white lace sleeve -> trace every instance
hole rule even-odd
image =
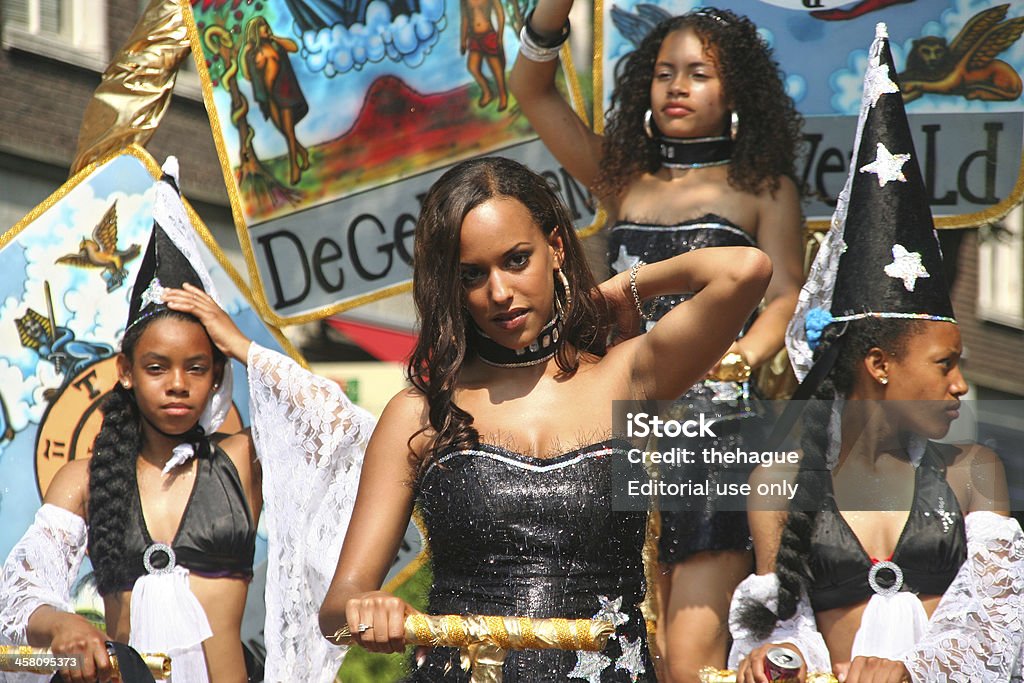
[[[817,628],[813,613],[806,595],[801,599],[793,617],[777,623],[773,633],[765,640],[756,639],[739,621],[738,616],[742,605],[747,601],[761,604],[774,613],[777,609],[779,583],[776,573],[761,575],[751,574],[739,584],[734,592],[730,608],[729,625],[733,641],[727,665],[733,669],[754,649],[767,643],[789,643],[794,645],[803,653],[808,672],[831,672],[831,663],[829,654],[823,638]]]
[[[40,606],[47,605],[63,611],[72,611],[70,592],[79,570],[84,555],[86,543],[86,526],[83,519],[70,511],[51,504],[44,504],[37,512],[33,523],[8,555],[0,575],[0,636],[10,644],[28,644],[27,627],[29,618]]]
[[[965,517],[968,546],[967,558],[933,614],[924,637],[903,659],[915,683],[937,681],[960,682],[965,683],[1007,681],[1018,666],[1024,637],[1024,536],[1018,521],[989,512],[977,511]]]
[[[346,650],[331,646],[319,631],[317,613],[332,579],[354,502],[365,445],[376,423],[372,415],[350,402],[336,383],[314,375],[288,357],[252,343],[248,356],[252,437],[263,469],[264,515],[269,538],[265,628],[267,681],[293,680],[314,683],[333,681]]]

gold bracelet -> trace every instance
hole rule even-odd
[[[638,273],[641,267],[647,264],[643,261],[639,260],[631,267],[629,277],[629,285],[638,314],[642,320],[649,321],[652,319],[643,309],[636,282]]]
[[[746,382],[751,377],[752,369],[746,359],[740,351],[731,351],[724,356],[721,360],[716,371],[709,376],[710,379],[717,381]]]

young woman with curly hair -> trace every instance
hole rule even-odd
[[[608,619],[617,627],[603,652],[511,651],[503,662],[505,682],[582,679],[626,682],[655,681],[640,606],[645,591],[642,554],[647,514],[646,497],[635,511],[613,509],[614,466],[626,458],[630,445],[612,432],[613,402],[680,394],[716,362],[761,298],[770,277],[770,261],[755,248],[737,247],[684,254],[617,275],[597,288],[567,209],[543,177],[508,159],[488,158],[461,163],[443,175],[426,196],[415,233],[414,292],[421,332],[407,370],[413,386],[391,399],[368,446],[352,521],[319,622],[325,636],[346,625],[361,645],[377,652],[401,651],[409,604],[380,590],[415,505],[426,525],[434,581],[429,600],[431,613]],[[612,312],[630,315],[635,325],[640,300],[681,291],[694,293],[688,304],[672,310],[652,332],[607,347]],[[458,649],[434,648],[411,674],[414,681],[466,681]],[[659,359],[683,346],[690,352],[666,368]]]
[[[511,74],[511,89],[536,131],[562,165],[597,195],[609,215],[608,262],[613,271],[626,270],[638,260],[652,262],[706,246],[745,245],[758,247],[771,257],[775,271],[760,314],[751,320],[711,373],[683,397],[686,406],[719,419],[723,434],[696,447],[726,448],[738,440],[738,418],[751,413],[749,371],[770,360],[782,347],[785,327],[794,307],[801,280],[801,216],[794,164],[801,123],[769,50],[750,21],[729,11],[703,9],[663,21],[619,64],[604,136],[592,132],[577,116],[555,87],[555,61],[533,61],[549,57],[567,18],[572,0],[540,0],[523,33],[524,48]],[[697,509],[661,511],[658,643],[673,682],[695,681],[701,665],[724,665],[728,636],[726,620],[731,592],[751,567],[749,532],[743,512],[722,512],[710,498]],[[655,302],[649,318],[654,322],[686,297],[664,297]],[[686,478],[716,480],[722,471],[686,472]]]

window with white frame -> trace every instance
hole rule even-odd
[[[1002,220],[990,226],[983,227],[979,230],[978,269],[978,315],[983,319],[1024,330],[1024,209],[1019,205]]]
[[[2,44],[4,48],[28,51],[95,70],[104,70],[107,61],[105,0],[0,0],[3,20],[3,37]]]
[[[60,37],[68,35],[69,22],[66,10],[60,0],[4,0],[4,15],[8,26],[16,27],[31,33]]]

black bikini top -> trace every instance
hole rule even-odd
[[[809,564],[813,578],[809,587],[809,596],[814,611],[822,611],[859,603],[869,599],[876,592],[887,594],[902,590],[931,595],[941,595],[946,591],[966,558],[967,546],[964,520],[956,497],[946,481],[944,463],[929,445],[916,469],[914,498],[908,518],[891,559],[871,558],[840,513],[833,494],[829,493],[817,517],[812,539]]]
[[[197,458],[196,474],[192,492],[184,510],[177,533],[170,545],[175,557],[175,563],[198,575],[209,577],[229,577],[251,579],[255,546],[256,529],[236,467],[220,447],[211,444],[205,455]],[[150,552],[149,562],[156,570],[166,567],[168,554],[158,547],[148,550],[155,545],[145,524],[137,483],[133,488],[125,539],[125,556],[129,565],[128,584],[120,590],[130,590],[138,578],[147,572],[145,555]]]

